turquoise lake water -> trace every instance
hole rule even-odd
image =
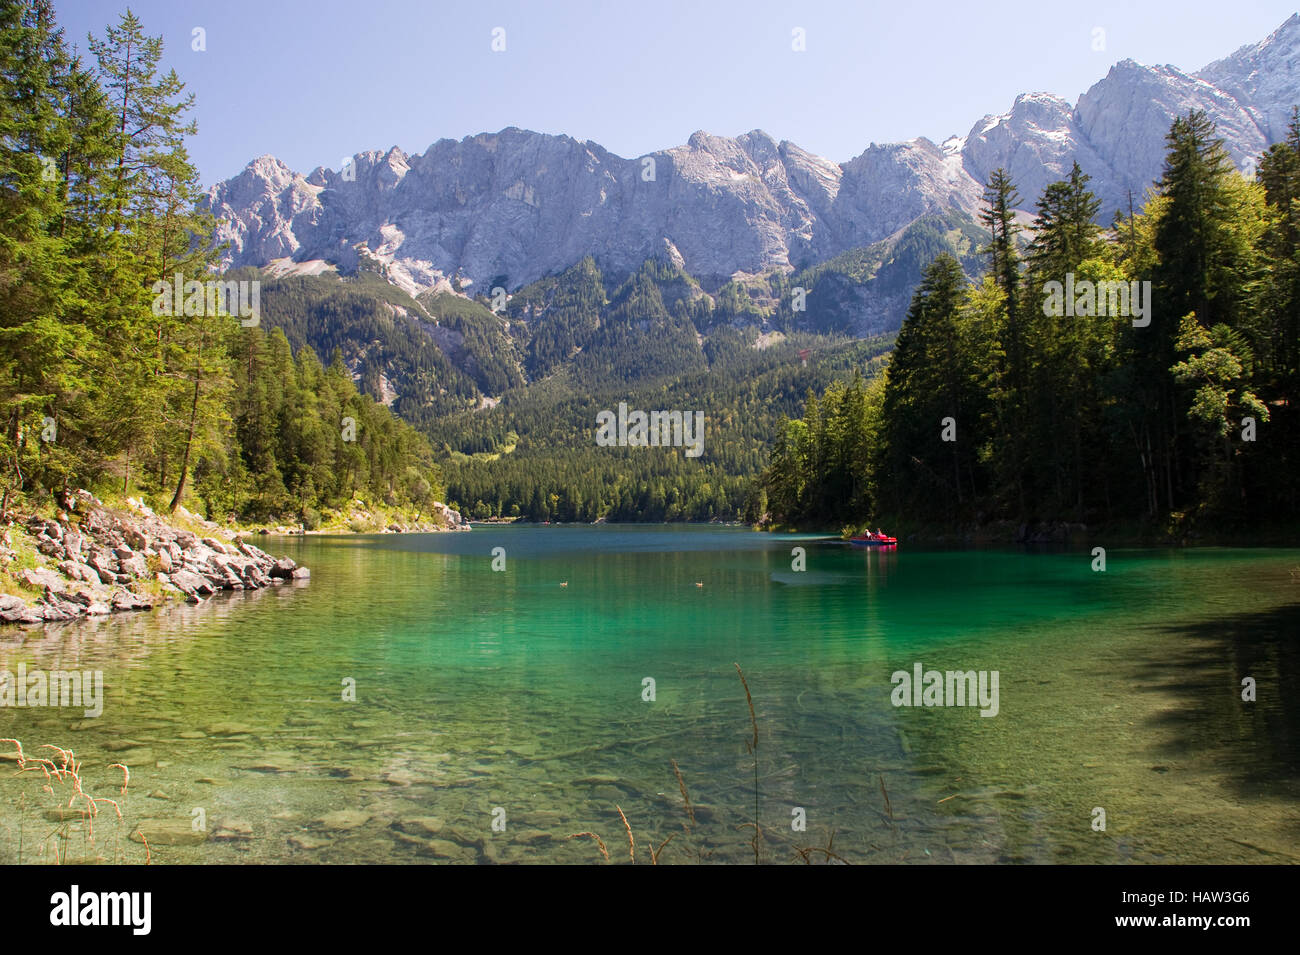
[[[44,743],[75,751],[85,792],[116,800],[124,819],[103,803],[89,831],[62,782],[0,762],[0,862],[144,861],[143,830],[154,862],[602,862],[591,832],[601,836],[613,862],[629,862],[624,812],[642,865],[666,839],[659,863],[754,862],[755,761],[761,862],[826,861],[828,853],[853,863],[1235,863],[1300,861],[1300,712],[1296,704],[1300,550],[1108,550],[1106,572],[1094,572],[1088,551],[1002,549],[862,551],[831,540],[710,526],[501,527],[462,534],[276,538],[258,544],[312,568],[311,581],[90,623],[0,631],[0,667],[102,670],[104,714],[91,719],[75,708],[0,708],[0,736],[19,739],[30,756]],[[893,706],[891,675],[922,669],[998,672],[998,715],[984,718],[976,706]],[[735,663],[748,679],[759,737],[754,753],[749,709]],[[129,765],[132,782],[123,796],[113,762]],[[672,763],[679,767],[694,816],[688,816]],[[1256,701],[1241,700],[1245,677],[1256,681]],[[505,570],[492,570],[495,547],[504,548]]]

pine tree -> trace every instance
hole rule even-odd
[[[1092,441],[1089,434],[1096,429],[1099,399],[1096,393],[1096,373],[1105,355],[1115,321],[1110,318],[1050,316],[1045,308],[1026,307],[1023,322],[1036,346],[1031,360],[1028,401],[1021,407],[1025,429],[1037,453],[1027,462],[1032,479],[1034,500],[1046,501],[1053,512],[1072,507],[1077,521],[1085,518],[1084,490]],[[1027,257],[1026,302],[1036,304],[1045,300],[1044,286],[1049,282],[1066,283],[1069,274],[1090,282],[1107,277],[1098,270],[1106,254],[1096,219],[1101,203],[1087,187],[1090,179],[1075,162],[1068,179],[1048,184],[1039,200]]]
[[[1041,291],[1041,281],[1052,280],[1063,281],[1065,273],[1072,271],[1098,252],[1100,227],[1095,220],[1102,203],[1087,187],[1090,177],[1084,174],[1076,160],[1068,179],[1049,184],[1037,203],[1037,216],[1033,224],[1033,236],[1028,249],[1029,271],[1035,280],[1035,293]]]
[[[66,270],[63,244],[56,225],[63,217],[63,199],[57,160],[71,139],[71,131],[62,111],[59,83],[69,64],[49,4],[2,0],[0,7],[0,404],[6,410],[0,451],[4,459],[4,493],[0,513],[6,512],[11,494],[72,466],[68,411],[69,399],[85,384],[76,358],[89,344],[84,328],[64,323],[72,295]],[[65,433],[63,443],[58,438],[60,423]]]
[[[1192,448],[1189,440],[1188,393],[1177,388],[1171,370],[1180,357],[1178,344],[1184,319],[1192,314],[1203,329],[1235,321],[1245,287],[1244,263],[1233,225],[1236,216],[1231,179],[1235,171],[1213,124],[1203,112],[1194,111],[1174,121],[1167,138],[1168,151],[1158,188],[1162,203],[1154,224],[1153,243],[1156,260],[1151,321],[1149,327],[1132,329],[1128,335],[1137,391],[1132,397],[1143,410],[1138,438],[1154,502],[1153,514],[1180,506],[1195,483]]]
[[[985,188],[980,219],[990,231],[990,242],[985,251],[990,255],[989,280],[1001,295],[998,324],[999,351],[1004,358],[999,368],[1000,381],[995,398],[998,426],[1002,434],[1004,450],[998,461],[1001,482],[1017,500],[1018,517],[1029,517],[1035,506],[1032,483],[1027,480],[1031,468],[1029,444],[1025,430],[1025,412],[1029,404],[1027,343],[1028,337],[1020,301],[1021,267],[1015,238],[1019,231],[1014,212],[1021,199],[1006,170],[999,168],[992,172]]]
[[[879,480],[887,510],[904,515],[918,500],[938,493],[950,505],[949,517],[959,513],[973,483],[974,456],[972,450],[978,440],[980,412],[972,396],[973,358],[964,336],[960,316],[969,284],[958,262],[950,255],[940,255],[926,270],[900,330],[887,374],[884,396]],[[946,441],[955,432],[957,441]]]
[[[97,61],[101,86],[107,93],[118,116],[116,177],[114,187],[113,232],[126,234],[130,249],[151,281],[171,285],[176,274],[187,280],[208,279],[213,253],[206,248],[211,222],[195,211],[199,195],[198,174],[189,159],[183,140],[196,132],[196,124],[185,117],[194,104],[174,70],[158,75],[163,48],[161,37],[147,37],[138,18],[128,10],[102,40],[91,36],[89,46]],[[140,435],[136,445],[155,457],[161,478],[175,461],[179,469],[170,507],[174,511],[183,501],[197,444],[218,427],[222,414],[220,400],[229,383],[225,349],[233,319],[210,298],[197,312],[174,301],[170,309],[154,309],[153,348],[156,394],[150,396],[165,409],[152,434]]]

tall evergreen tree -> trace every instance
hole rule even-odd
[[[959,516],[978,484],[974,448],[979,445],[983,414],[974,389],[977,372],[961,314],[969,284],[957,260],[947,254],[938,256],[926,270],[899,333],[887,374],[884,398],[878,484],[887,509],[899,514],[923,498],[938,494],[950,507],[949,517]]]
[[[1085,281],[1120,277],[1098,271],[1106,254],[1096,217],[1102,204],[1087,187],[1090,179],[1075,162],[1067,179],[1049,184],[1039,199],[1027,256],[1024,326],[1036,346],[1029,373],[1028,394],[1019,414],[1035,452],[1026,464],[1033,486],[1033,497],[1054,513],[1072,508],[1077,521],[1085,518],[1084,487],[1099,445],[1092,434],[1099,420],[1098,370],[1103,366],[1115,325],[1113,319],[1051,315],[1040,304],[1046,300],[1045,286],[1049,282],[1065,284],[1071,274]]]

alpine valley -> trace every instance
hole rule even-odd
[[[757,130],[732,138],[697,131],[686,144],[639,157],[620,158],[593,142],[513,128],[433,144],[421,155],[397,150],[359,152],[341,168],[297,173],[267,154],[206,193],[224,263],[241,278],[263,278],[263,325],[325,356],[338,349],[359,387],[431,438],[447,479],[449,500],[476,518],[519,515],[543,520],[753,518],[752,486],[781,417],[798,417],[806,399],[888,349],[926,266],[946,251],[972,280],[985,269],[987,232],[978,220],[983,185],[995,169],[1005,169],[1023,197],[1016,219],[1030,222],[1034,200],[1078,162],[1100,204],[1100,222],[1143,207],[1165,159],[1170,124],[1194,110],[1206,114],[1238,168],[1250,175],[1258,156],[1285,137],[1292,107],[1300,100],[1300,14],[1263,40],[1193,73],[1123,60],[1073,104],[1054,94],[1025,93],[1005,113],[981,117],[964,135],[871,146],[840,164]],[[692,462],[678,454],[593,453],[595,414],[625,399],[633,407],[703,410],[709,423],[708,452]],[[607,491],[583,494],[594,474]]]
[[[145,865],[159,873],[158,935],[230,885],[187,888],[175,865],[538,864],[1245,865],[1300,863],[1300,17],[1197,74],[1122,61],[1074,103],[1034,92],[946,140],[874,145],[842,164],[756,131],[623,158],[587,141],[514,129],[435,143],[419,156],[389,148],[300,175],[268,155],[214,187],[199,174],[209,147],[313,151],[366,118],[386,137],[426,103],[568,128],[603,116],[605,137],[646,130],[624,89],[645,90],[644,64],[691,64],[653,104],[720,118],[746,110],[864,130],[871,96],[914,96],[855,78],[915,64],[937,91],[979,92],[971,62],[1008,74],[1079,18],[1023,0],[1021,15],[913,6],[892,21],[844,0],[823,21],[841,50],[819,74],[750,68],[757,35],[785,40],[786,16],[703,4],[641,6],[515,3],[510,57],[496,58],[482,4],[254,4],[129,0],[0,0],[0,864]],[[381,878],[317,888],[295,877],[241,878],[228,910],[309,931],[375,919],[313,918],[322,896],[395,917],[428,909],[424,879]],[[1038,871],[942,902],[951,922],[985,918],[1013,895],[1044,913],[1066,898],[1070,926],[1133,918],[1110,905],[1081,907]],[[1161,44],[1242,15],[1165,3],[1109,27]],[[15,880],[7,911],[61,920],[61,894],[95,904],[75,869],[53,896],[41,879]],[[900,880],[884,901],[932,919],[938,895]],[[1119,870],[1084,890],[1113,902],[1134,878]],[[862,58],[864,31],[893,45],[891,65]],[[563,56],[567,77],[518,92]],[[701,17],[746,29],[721,45]],[[1078,30],[1077,60],[1106,69]],[[1215,922],[1258,918],[1235,900]],[[1240,871],[1209,885],[1247,892]],[[746,82],[702,84],[726,69]],[[680,47],[692,28],[706,54]]]

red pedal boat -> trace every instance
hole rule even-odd
[[[880,533],[876,533],[868,532],[868,533],[850,538],[850,543],[855,546],[897,547],[897,538]]]

